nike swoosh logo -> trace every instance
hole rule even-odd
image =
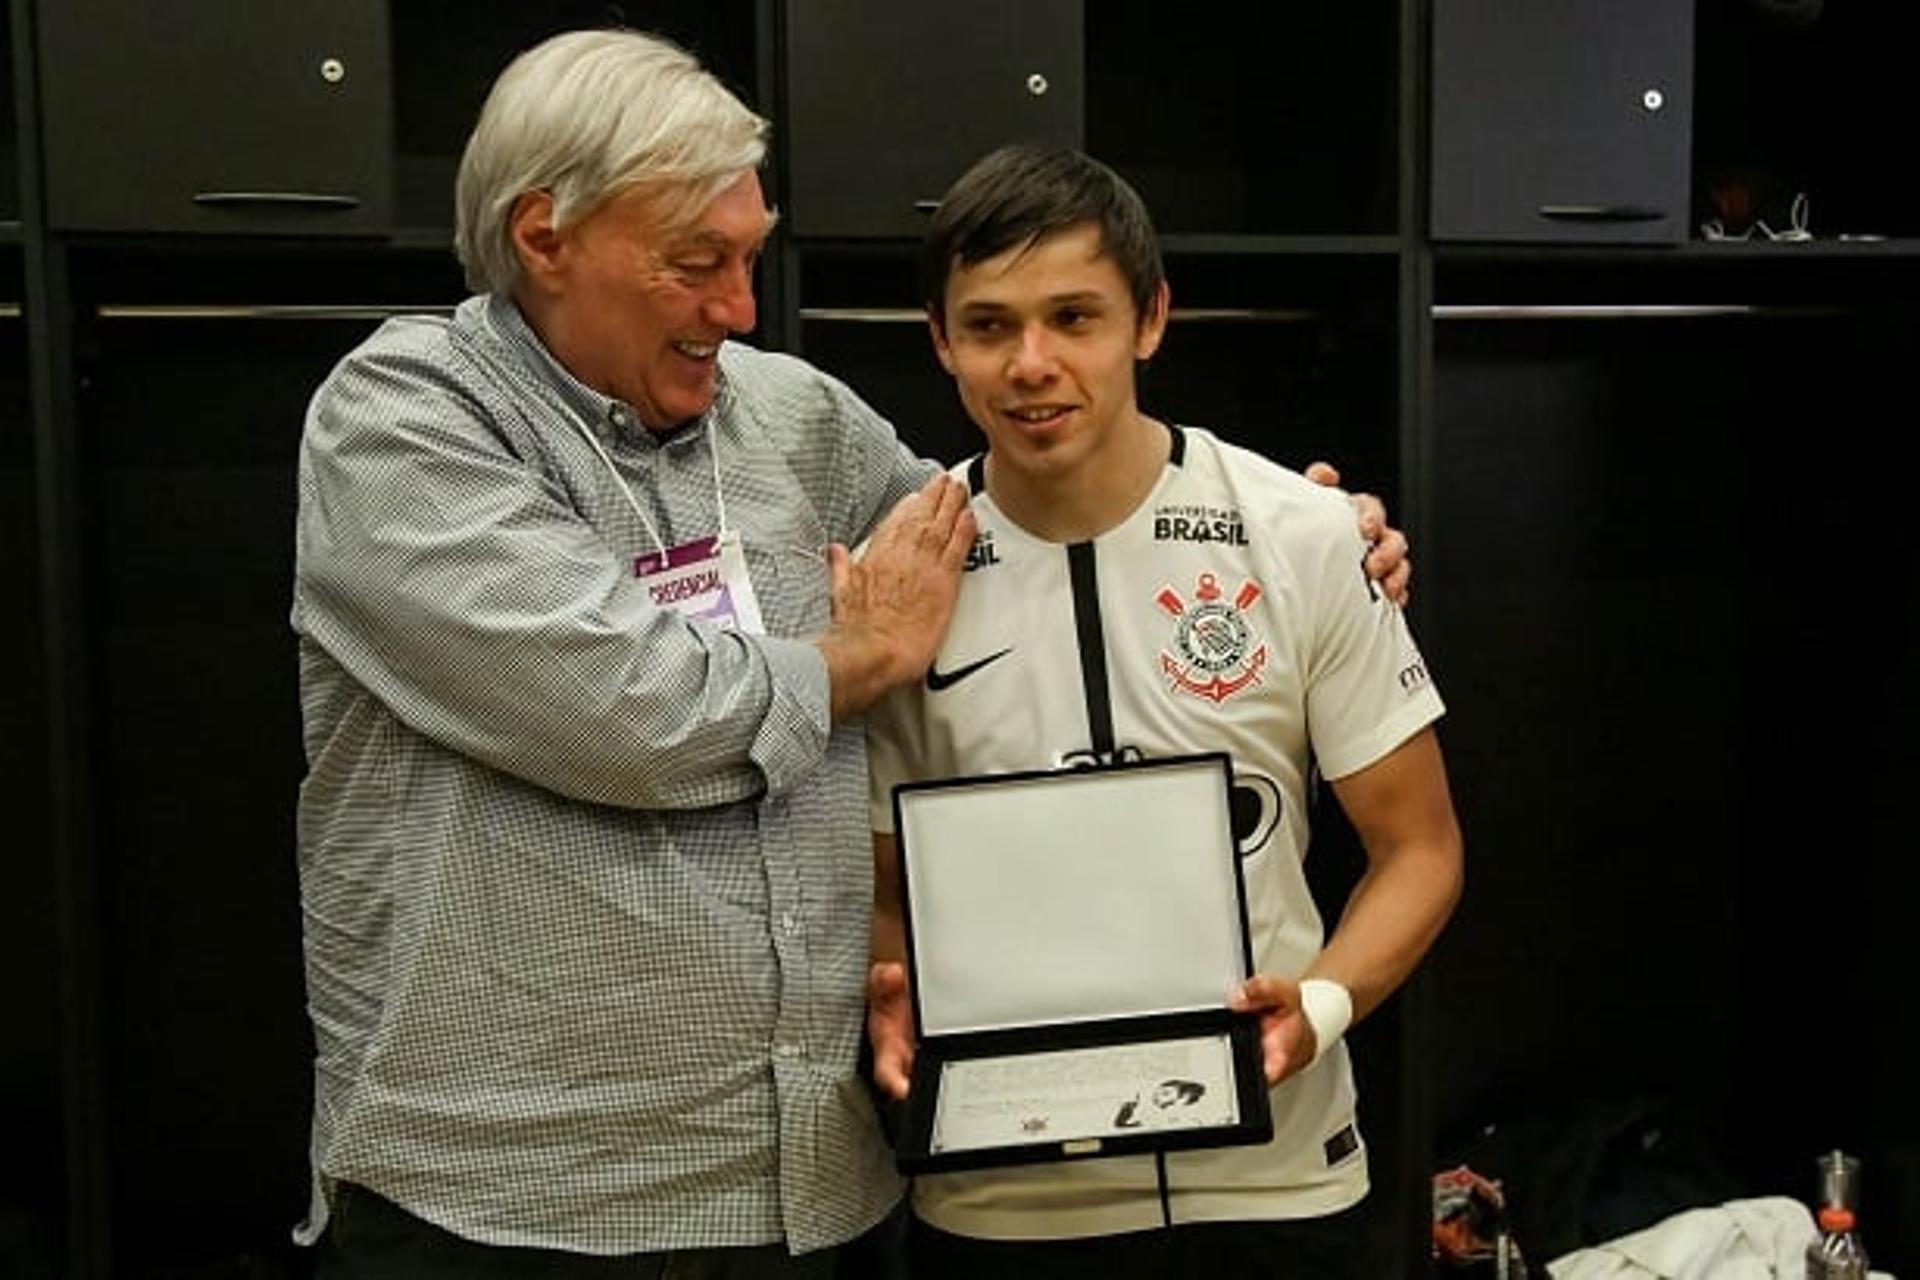
[[[925,684],[928,691],[939,692],[947,689],[1004,657],[1012,651],[1009,647],[948,672],[941,672],[931,666],[926,673]]]

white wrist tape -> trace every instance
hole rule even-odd
[[[1314,1031],[1316,1043],[1314,1054],[1307,1065],[1309,1069],[1321,1059],[1344,1034],[1352,1020],[1352,1000],[1349,990],[1338,982],[1321,978],[1306,978],[1299,983],[1302,1013]]]

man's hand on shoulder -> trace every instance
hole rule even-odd
[[[839,543],[827,549],[832,585],[833,623],[816,643],[827,661],[832,690],[832,717],[838,722],[859,714],[889,689],[920,678],[933,659],[950,620],[966,556],[974,541],[976,526],[964,486],[942,473],[899,503],[877,527],[858,561]]]
[[[1384,503],[1375,495],[1360,493],[1347,495],[1358,516],[1361,535],[1371,549],[1366,560],[1366,574],[1380,583],[1387,596],[1396,604],[1404,606],[1410,597],[1411,562],[1409,541],[1403,532],[1389,525]],[[1340,474],[1330,463],[1315,461],[1307,466],[1303,474],[1315,483],[1334,488],[1339,488]]]

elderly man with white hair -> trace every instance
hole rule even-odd
[[[858,1067],[872,887],[859,714],[888,689],[922,677],[937,647],[975,531],[963,489],[903,447],[890,427],[842,383],[798,360],[729,341],[755,327],[752,268],[773,224],[758,178],[768,127],[680,49],[636,32],[559,35],[519,56],[492,87],[459,168],[457,248],[475,294],[450,316],[393,319],[340,362],[311,400],[300,451],[295,599],[308,766],[297,813],[308,995],[316,1042],[312,1210],[301,1231],[323,1276],[833,1275],[840,1247],[883,1220],[902,1192]]]
[[[312,399],[302,444],[295,603],[308,762],[298,819],[309,999],[317,1040],[313,1210],[303,1232],[343,1274],[427,1275],[432,1257],[468,1277],[531,1255],[581,1275],[592,1257],[708,1251],[726,1267],[831,1268],[831,1249],[885,1216],[900,1192],[857,1070],[870,891],[861,735],[847,724],[884,689],[925,671],[973,535],[962,491],[904,450],[888,426],[844,386],[800,361],[727,342],[755,324],[750,272],[772,223],[757,178],[767,127],[679,49],[636,33],[578,32],[527,51],[502,75],[483,109],[458,175],[458,248],[475,295],[448,318],[395,319],[343,359]],[[842,548],[872,537],[857,567]]]

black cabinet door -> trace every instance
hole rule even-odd
[[[1435,239],[1568,242],[1680,242],[1688,237],[1693,50],[1692,0],[1436,0],[1432,32],[1432,234]]]
[[[273,1264],[306,1204],[312,1041],[304,1009],[294,803],[303,773],[296,642],[290,631],[296,445],[307,396],[342,355],[371,331],[372,320],[203,318],[103,318],[91,328],[79,427],[83,442],[80,502],[88,577],[88,732],[95,814],[103,1088],[117,1276],[294,1275]],[[261,258],[262,272],[293,260]]]
[[[386,7],[382,0],[170,0],[42,0],[38,13],[49,222],[65,230],[309,234],[382,232],[390,223],[392,109]]]
[[[917,237],[934,202],[975,158],[1000,143],[1033,139],[1079,146],[1085,129],[1082,0],[977,0],[964,4],[901,4],[893,0],[790,0],[786,7],[788,222],[795,235],[829,237]]]
[[[63,1208],[60,1018],[55,971],[60,953],[57,928],[48,692],[34,442],[29,403],[25,327],[19,315],[0,311],[0,587],[7,601],[7,623],[0,627],[0,667],[11,674],[0,682],[0,810],[6,814],[4,853],[0,853],[0,1132],[7,1134],[8,1159],[0,1164],[0,1276],[54,1275],[54,1242],[62,1237]],[[17,298],[20,287],[17,256],[0,249],[0,289]]]
[[[14,64],[11,15],[4,4],[0,4],[0,223],[17,222],[20,218],[19,179],[19,160],[15,106]]]

